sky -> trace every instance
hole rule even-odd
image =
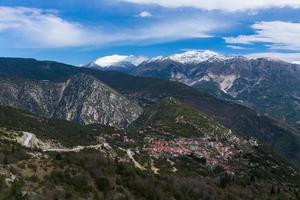
[[[163,56],[184,51],[191,49],[210,50],[226,55],[244,55],[250,57],[271,57],[293,62],[300,62],[300,0],[253,0],[249,1],[241,0],[98,0],[53,0],[49,1],[37,0],[0,0],[0,57],[28,57],[43,60],[52,60],[77,65],[84,65],[100,57],[113,54],[130,55],[140,55],[151,57],[162,55]]]

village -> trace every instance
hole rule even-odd
[[[180,137],[169,140],[154,138],[146,137],[145,140],[148,145],[147,147],[149,155],[156,158],[161,158],[163,157],[168,158],[184,156],[189,156],[194,159],[198,160],[203,164],[212,169],[217,166],[221,167],[228,173],[233,173],[231,167],[233,162],[235,161],[239,154],[243,153],[242,147],[249,144],[252,146],[257,146],[257,141],[250,139],[249,140],[241,139],[234,136],[229,138],[226,142],[222,139],[205,137],[206,138],[186,138]],[[239,150],[237,150],[237,147],[241,147]]]
[[[111,145],[120,145],[125,148],[131,148],[138,156],[143,152],[156,159],[167,159],[180,158],[184,156],[196,161],[203,167],[213,170],[220,166],[227,174],[234,174],[235,167],[240,160],[242,154],[253,151],[253,146],[258,146],[257,141],[251,138],[244,139],[231,134],[221,138],[208,136],[204,137],[191,137],[187,138],[185,137],[171,136],[165,137],[161,135],[144,135],[142,140],[132,137],[132,135],[124,134],[106,134],[102,136],[110,142],[114,141]]]

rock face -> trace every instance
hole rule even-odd
[[[84,124],[90,124],[95,123],[120,127],[126,126],[135,120],[140,114],[142,110],[139,106],[131,102],[126,98],[97,79],[92,76],[84,74],[78,74],[64,82],[38,81],[14,81],[6,79],[0,79],[1,88],[0,93],[0,101],[1,105],[9,106],[19,108],[47,117],[52,117],[64,119],[77,122]]]

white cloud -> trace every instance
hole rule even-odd
[[[149,42],[166,42],[183,39],[198,38],[205,38],[213,36],[213,32],[219,29],[225,28],[226,24],[221,25],[217,22],[207,19],[202,19],[198,18],[188,19],[182,18],[184,19],[177,19],[165,21],[149,26],[140,28],[130,31],[123,35],[124,40],[135,40]]]
[[[170,8],[191,7],[199,9],[210,10],[219,10],[229,12],[252,10],[271,8],[281,8],[285,7],[300,8],[300,0],[118,0],[121,1],[128,2],[138,4],[142,4],[157,5]]]
[[[143,11],[139,13],[138,16],[143,18],[152,17],[152,14],[150,12],[146,11]]]
[[[246,48],[241,46],[235,45],[227,45],[228,48],[239,50],[245,49]]]
[[[88,30],[87,30],[79,24],[66,21],[56,16],[54,11],[44,11],[39,9],[19,7],[15,8],[9,7],[0,7],[0,31],[9,31],[11,37],[17,39],[16,45],[26,45],[23,43],[31,44],[30,45],[38,47],[55,47],[76,46],[84,44],[89,43],[91,38],[96,37]]]
[[[251,58],[259,58],[266,57],[270,58],[277,59],[293,63],[299,63],[300,65],[300,53],[287,53],[269,52],[262,52],[260,53],[256,53],[245,55],[246,57]]]
[[[198,18],[175,18],[170,20],[166,19],[153,22],[149,24],[140,24],[136,26],[126,28],[94,27],[88,27],[78,23],[65,20],[58,16],[57,12],[31,8],[17,7],[0,7],[0,46],[5,44],[9,47],[36,48],[50,48],[94,46],[99,47],[107,45],[140,44],[175,41],[176,40],[194,38],[210,37],[214,31],[224,28],[227,24],[219,25],[220,23],[210,19]]]
[[[298,50],[300,50],[300,42],[299,38],[300,34],[300,23],[295,23],[279,21],[273,21],[269,22],[259,22],[252,25],[252,28],[255,32],[255,34],[249,35],[240,35],[236,37],[231,37],[225,38],[225,42],[232,44],[245,44],[264,43],[268,43],[267,46],[272,49]]]

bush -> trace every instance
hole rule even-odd
[[[98,177],[98,179],[97,177],[95,181],[97,188],[101,191],[109,191],[111,188],[110,182],[109,182],[108,178],[104,177]]]
[[[10,188],[8,200],[9,199],[22,200],[27,199],[22,193],[21,186],[22,185],[18,182],[14,182],[14,184],[13,182]]]

